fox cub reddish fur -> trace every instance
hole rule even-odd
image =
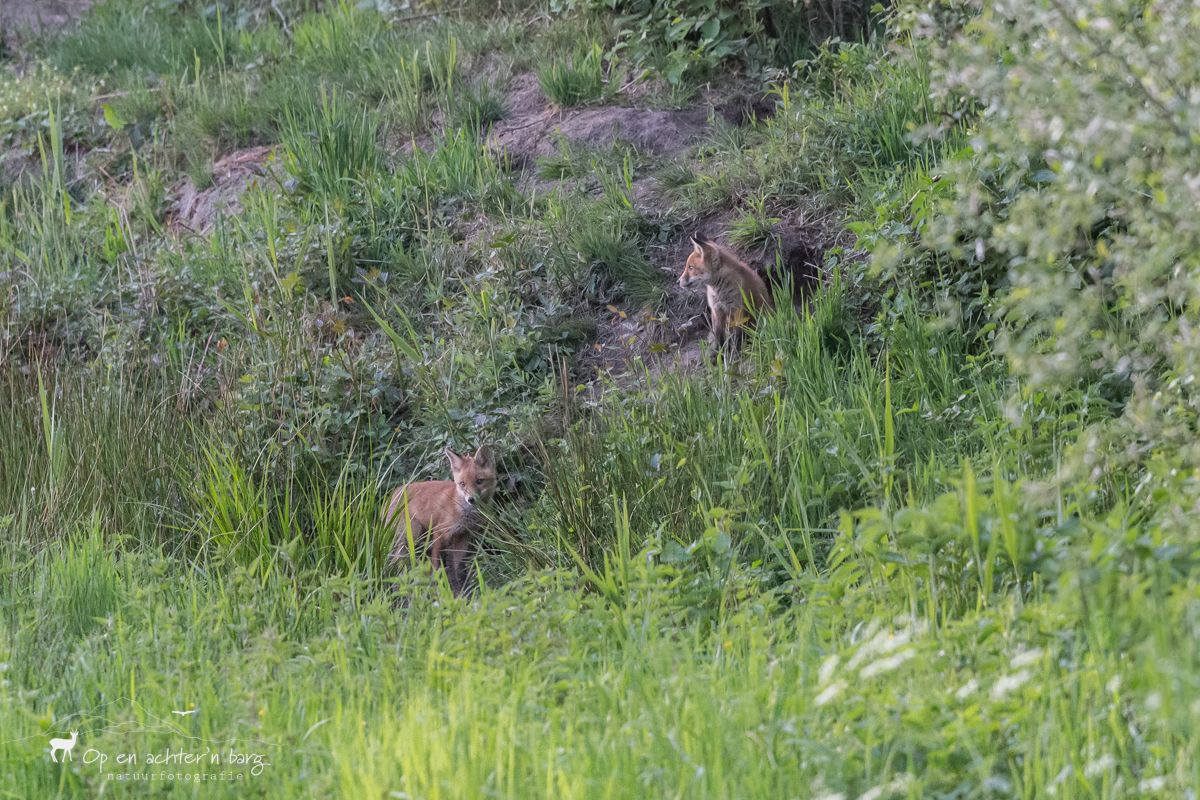
[[[410,526],[412,541],[419,553],[427,544],[434,569],[444,568],[451,587],[456,595],[463,593],[469,574],[469,555],[472,533],[481,520],[480,504],[494,494],[497,482],[495,467],[490,450],[482,445],[474,455],[459,455],[446,447],[445,454],[450,464],[453,480],[414,482],[401,487],[393,492],[383,511],[384,522],[395,527],[395,536],[390,558],[393,563],[406,559],[408,552]]]
[[[740,343],[741,329],[752,326],[754,313],[773,308],[773,304],[767,287],[756,271],[741,260],[729,249],[696,233],[692,238],[694,249],[688,257],[678,283],[683,288],[706,286],[711,325],[710,341],[713,345],[713,360],[730,339],[735,350]]]

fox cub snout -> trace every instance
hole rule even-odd
[[[463,593],[469,574],[469,563],[473,532],[481,520],[480,505],[494,494],[497,483],[494,461],[489,449],[483,445],[473,455],[460,455],[446,447],[445,454],[450,464],[452,481],[426,481],[407,484],[394,491],[384,509],[384,521],[396,529],[390,558],[395,563],[408,556],[410,540],[418,553],[428,546],[433,569],[445,569],[452,590],[457,594]]]
[[[717,359],[717,353],[729,342],[736,348],[740,341],[742,329],[753,325],[754,314],[772,308],[773,304],[767,287],[756,271],[742,261],[729,249],[696,233],[691,240],[694,248],[688,257],[678,282],[682,289],[706,287],[711,324],[710,341],[713,347],[713,360]]]

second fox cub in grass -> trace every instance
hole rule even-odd
[[[433,569],[444,568],[451,587],[456,595],[463,593],[469,573],[469,552],[473,530],[481,519],[480,504],[494,494],[497,481],[494,463],[489,449],[482,445],[474,455],[460,455],[446,447],[445,454],[450,463],[453,480],[414,482],[395,490],[384,508],[384,521],[396,529],[391,556],[393,563],[402,560],[408,555],[410,526],[413,545],[420,551],[428,543]]]
[[[681,288],[706,287],[711,323],[710,340],[713,346],[714,362],[720,349],[732,338],[735,349],[740,340],[742,328],[752,325],[754,313],[772,308],[773,304],[767,287],[756,271],[742,261],[729,249],[696,233],[692,238],[694,249],[688,257],[683,271],[679,278]]]

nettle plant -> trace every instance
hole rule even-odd
[[[559,11],[582,9],[606,16],[615,15],[617,29],[623,32],[617,49],[629,50],[635,62],[656,64],[670,84],[679,85],[689,76],[708,73],[724,62],[739,58],[754,66],[770,63],[785,66],[814,54],[821,43],[831,40],[865,40],[884,17],[887,5],[870,0],[807,0],[801,3],[790,0],[672,0],[663,3],[650,0],[555,0],[552,7]]]
[[[616,15],[618,28],[630,34],[618,47],[631,51],[635,62],[660,62],[664,76],[671,84],[679,84],[689,71],[712,68],[729,58],[744,53],[746,45],[762,31],[759,14],[768,4],[759,0],[748,2],[731,2],[720,0],[675,0],[663,4],[646,0],[558,0],[554,5],[557,11],[569,12],[578,9],[605,16]]]
[[[1094,478],[1112,454],[1125,463],[1200,466],[1197,423],[1200,332],[1193,321],[1200,292],[1200,138],[1200,93],[1200,40],[1195,37],[1200,8],[1188,0],[1166,0],[1152,4],[1131,0],[997,0],[969,18],[936,60],[935,90],[979,115],[969,152],[946,167],[953,180],[928,229],[927,243],[968,270],[996,276],[1004,320],[1000,342],[1028,389],[1083,389],[1121,414],[1113,437],[1094,437],[1082,462]],[[945,35],[932,16],[918,12],[914,29],[935,41]],[[1178,501],[1188,506],[1200,491],[1193,486]]]

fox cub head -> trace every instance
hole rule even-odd
[[[489,448],[485,445],[480,447],[473,456],[457,454],[449,448],[444,449],[449,461],[456,491],[462,502],[468,506],[475,506],[481,501],[489,499],[495,492],[497,481],[494,462]]]
[[[690,288],[706,286],[718,269],[722,254],[720,246],[697,233],[691,239],[694,248],[687,258],[684,269],[679,278],[678,282],[681,288]]]

